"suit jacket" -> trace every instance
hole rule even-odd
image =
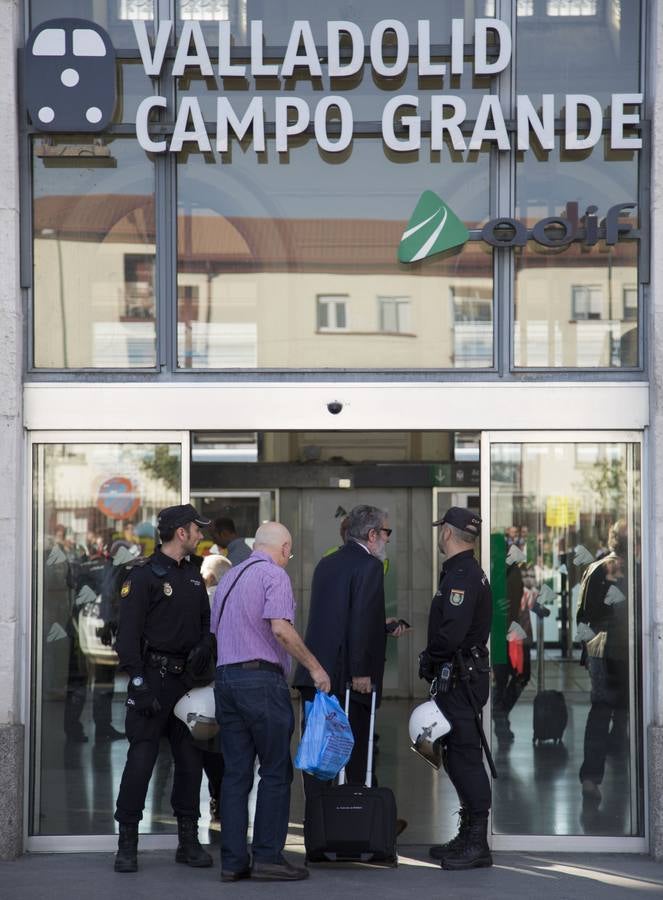
[[[354,541],[350,540],[336,552],[321,559],[315,569],[312,584],[310,609],[305,643],[330,675],[332,692],[344,703],[346,684],[353,677],[370,676],[377,688],[377,703],[380,699],[385,661],[386,640],[385,621],[384,576],[383,563]],[[312,687],[312,682],[308,671],[300,664],[295,672],[294,685],[298,687]],[[353,694],[353,700],[370,703],[370,695]]]

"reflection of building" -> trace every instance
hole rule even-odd
[[[272,367],[337,367],[339,358],[347,365],[379,367],[386,354],[390,368],[490,368],[493,355],[492,288],[492,253],[484,243],[471,243],[447,261],[433,261],[413,274],[396,260],[394,251],[405,223],[361,220],[266,219],[213,216],[209,213],[178,218],[178,341],[180,366],[186,369]],[[47,197],[36,202],[35,217],[41,237],[35,241],[37,305],[43,310],[54,264],[49,255],[57,235],[68,318],[77,324],[67,343],[72,365],[149,365],[154,356],[155,237],[151,203],[145,198],[97,196],[78,198],[73,222],[67,198]],[[633,366],[637,360],[636,247],[625,243],[607,250],[597,246],[590,255],[574,245],[563,254],[547,255],[534,243],[523,255],[516,284],[515,360],[520,366]],[[36,334],[35,355],[42,365],[59,366],[58,313],[54,307]],[[79,289],[90,284],[94,301],[82,304]]]
[[[553,774],[537,756],[526,774],[501,783],[537,787],[523,796],[496,793],[492,842],[497,849],[528,848],[663,851],[663,830],[656,811],[663,801],[662,659],[655,634],[663,582],[655,551],[663,501],[658,370],[663,270],[654,249],[661,226],[661,185],[648,160],[657,160],[662,102],[650,73],[660,70],[660,49],[639,36],[660,31],[654,0],[586,2],[389,4],[414,38],[418,19],[430,17],[434,45],[449,38],[453,17],[465,21],[464,46],[472,47],[475,16],[500,12],[517,43],[513,66],[500,78],[473,78],[470,59],[457,79],[419,78],[412,60],[400,82],[364,69],[357,78],[332,85],[327,78],[207,79],[194,72],[172,84],[170,51],[160,81],[145,76],[135,51],[133,22],[154,22],[154,3],[130,1],[78,4],[79,11],[107,29],[117,50],[121,96],[112,130],[100,135],[37,135],[12,92],[16,79],[17,4],[10,4],[2,26],[8,49],[0,61],[7,91],[5,165],[0,185],[1,464],[4,488],[0,517],[15,541],[3,543],[4,601],[0,608],[0,756],[10,761],[0,808],[0,854],[6,829],[26,811],[24,831],[9,834],[10,850],[66,847],[90,835],[112,847],[112,765],[101,768],[92,742],[70,767],[61,732],[64,696],[91,687],[71,636],[83,585],[80,556],[102,541],[136,538],[149,549],[157,507],[187,494],[215,515],[235,516],[243,531],[276,514],[293,527],[297,546],[290,570],[304,620],[313,563],[339,540],[339,520],[353,502],[383,502],[394,521],[387,588],[394,610],[414,624],[413,640],[389,651],[389,695],[404,699],[417,695],[416,655],[439,562],[429,523],[451,503],[469,504],[484,517],[481,550],[485,567],[498,562],[515,528],[538,578],[556,595],[550,607],[570,614],[581,568],[562,559],[577,542],[593,555],[602,549],[611,520],[623,516],[630,528],[627,617],[630,639],[628,760],[608,766],[615,807],[583,819],[570,733],[567,763]],[[358,133],[346,153],[323,153],[308,134],[279,155],[267,122],[267,152],[255,155],[249,135],[224,154],[145,154],[136,142],[135,112],[143,96],[172,92],[199,99],[207,122],[213,122],[216,97],[225,92],[239,111],[256,95],[315,98],[339,91],[353,106]],[[511,146],[516,146],[516,94],[554,93],[558,120],[567,94],[593,95],[601,108],[600,141],[588,152],[498,150],[489,140],[480,151],[431,151],[424,121],[421,151],[389,151],[381,138],[380,110],[395,93],[420,94],[422,114],[433,95],[453,93],[468,103],[468,134],[482,98],[491,91],[505,111]],[[613,204],[638,202],[636,239],[548,251],[535,243],[512,251],[472,239],[461,250],[408,267],[396,262],[401,231],[425,190],[433,191],[473,230],[501,215],[530,226],[576,202],[580,211],[597,206],[597,224]],[[237,65],[250,65],[250,22],[262,18],[270,65],[287,44],[295,3],[160,0],[158,13],[177,33],[197,16],[210,47],[228,21]],[[548,674],[569,696],[574,735],[582,735],[589,694],[579,666],[568,684],[555,660],[581,650],[550,616]],[[611,151],[611,94],[644,92],[643,151]],[[306,4],[316,41],[328,22],[354,16],[366,36],[375,24],[374,4]],[[129,522],[98,505],[98,485],[123,477],[141,488],[141,504]],[[71,3],[25,0],[20,9],[30,26],[70,12]],[[168,832],[168,811],[157,786],[147,831]],[[522,696],[517,750],[530,747],[531,697]],[[81,597],[89,619],[103,617],[87,590]],[[171,138],[170,108],[158,121],[158,131]],[[123,684],[116,678],[116,726],[120,725]],[[89,698],[81,716],[92,737]]]

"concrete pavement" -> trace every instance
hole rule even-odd
[[[0,900],[142,900],[169,900],[173,898],[208,900],[220,893],[235,900],[281,896],[293,900],[314,896],[321,900],[387,900],[449,898],[453,900],[505,900],[540,898],[547,900],[623,900],[629,898],[663,898],[663,867],[646,856],[607,854],[494,853],[494,868],[454,873],[444,871],[427,858],[427,846],[403,846],[397,869],[354,865],[312,865],[309,880],[290,884],[241,882],[233,884],[221,884],[217,859],[213,868],[198,870],[174,863],[172,851],[141,851],[138,874],[114,874],[112,853],[59,854],[28,854],[14,862],[0,863]],[[302,860],[300,848],[288,848],[292,861]]]

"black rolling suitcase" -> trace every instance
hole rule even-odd
[[[533,709],[533,744],[551,740],[557,743],[561,743],[568,719],[568,714],[565,699],[563,693],[553,690],[545,690],[543,620],[539,618],[537,622],[537,693],[534,700]]]
[[[345,784],[345,769],[339,775],[339,784],[322,784],[320,790],[306,799],[304,834],[307,862],[337,861],[379,862],[397,865],[396,832],[396,802],[392,791],[387,788],[372,786],[372,766],[376,695],[373,688],[371,703],[367,772],[365,786]],[[346,714],[349,708],[349,688],[346,692]]]

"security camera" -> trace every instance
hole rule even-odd
[[[343,405],[340,401],[332,401],[327,404],[327,408],[330,414],[334,415],[338,415],[342,411]]]

